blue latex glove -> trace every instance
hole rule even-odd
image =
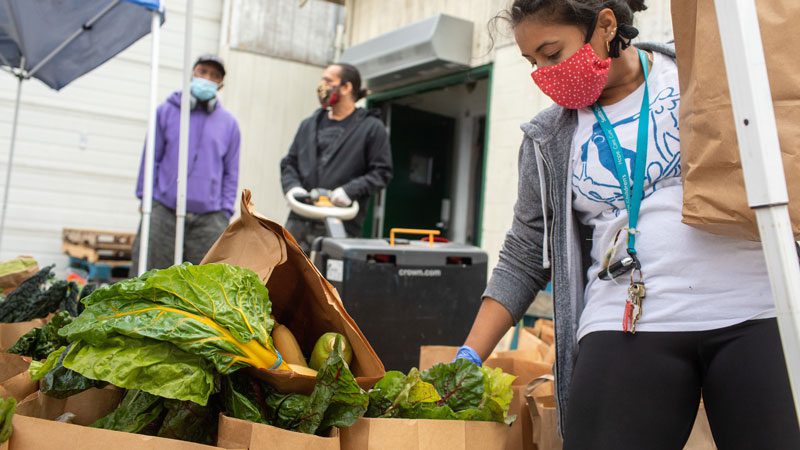
[[[482,366],[482,361],[480,357],[475,350],[470,347],[466,345],[462,345],[459,349],[453,361],[460,359],[465,359],[473,363],[478,366]]]

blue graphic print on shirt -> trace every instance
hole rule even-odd
[[[645,199],[657,190],[660,181],[681,176],[679,136],[679,92],[674,87],[667,87],[658,93],[650,103],[650,140],[645,183]],[[580,145],[580,157],[582,169],[573,173],[573,185],[580,195],[591,201],[606,204],[615,215],[619,215],[624,206],[623,198],[616,172],[613,154],[599,124],[595,122],[590,137]],[[612,117],[613,126],[621,142],[623,156],[630,174],[632,174],[636,153],[635,149],[639,112],[633,115],[614,122]],[[589,173],[588,168],[593,168],[600,173]],[[593,159],[600,164],[590,164],[590,159]]]

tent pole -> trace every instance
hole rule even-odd
[[[152,12],[151,35],[151,63],[150,86],[150,99],[148,117],[148,128],[145,152],[142,205],[142,218],[139,245],[140,243],[138,267],[138,275],[142,275],[147,269],[149,255],[150,225],[152,210],[152,205],[154,174],[156,128],[158,100],[158,80],[161,13],[157,10]]]
[[[5,230],[5,224],[8,206],[9,195],[14,153],[15,150],[18,121],[21,99],[22,84],[24,80],[24,73],[21,68],[17,75],[18,83],[12,125],[9,154],[7,162],[5,182],[3,197],[2,211],[0,214],[0,252],[2,252],[2,246]],[[24,67],[24,58],[19,66]]]
[[[800,268],[788,208],[788,195],[767,71],[755,0],[715,0],[716,9],[736,128],[749,206],[755,210],[777,315],[780,333],[796,410],[800,412],[800,327]]]
[[[192,60],[191,49],[193,14],[193,0],[187,0],[185,22],[184,53],[183,84],[182,88],[179,143],[179,153],[177,186],[176,219],[174,261],[175,265],[183,263],[183,254],[185,227],[187,187],[190,114],[190,85],[192,70]]]

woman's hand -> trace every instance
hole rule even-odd
[[[492,352],[500,340],[511,327],[514,323],[511,315],[507,309],[494,299],[489,298],[485,298],[482,303],[471,330],[465,342],[465,346],[460,349],[457,358],[464,357],[474,362],[474,356],[479,357],[481,361],[485,360]]]

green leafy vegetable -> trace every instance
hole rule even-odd
[[[81,301],[92,293],[98,286],[92,283],[93,284],[88,284],[80,288],[79,292],[75,291],[75,294],[70,296],[63,301],[59,307],[60,310],[68,312],[71,316],[76,317],[82,313],[85,308]]]
[[[28,369],[30,376],[33,381],[37,381],[41,379],[56,366],[66,347],[62,346],[48,354],[44,362],[32,361]]]
[[[52,270],[54,266],[52,265],[43,269],[36,274],[21,283],[19,287],[9,294],[5,301],[0,303],[0,322],[5,323],[22,322],[44,317],[58,310],[60,305],[66,300],[76,295],[79,288],[74,282],[58,281],[52,282],[53,275]]]
[[[42,269],[34,275],[24,281],[13,291],[12,291],[0,305],[0,321],[5,323],[31,320],[33,318],[28,318],[28,310],[31,304],[40,296],[46,292],[48,284],[53,277],[52,270],[54,266],[53,264]]]
[[[249,270],[223,264],[197,265],[185,264],[167,269],[150,271],[143,276],[98,289],[84,300],[85,310],[75,321],[60,330],[60,334],[75,344],[65,360],[65,366],[90,378],[104,380],[125,388],[145,390],[155,395],[181,400],[190,400],[204,406],[213,389],[213,378],[216,373],[227,374],[247,366],[268,370],[289,367],[278,358],[270,337],[274,321],[269,317],[271,309],[267,291],[255,273]]]
[[[218,426],[218,408],[211,406],[201,406],[193,402],[167,399],[163,402],[166,413],[157,435],[162,437],[212,445],[216,442],[216,433]]]
[[[504,373],[499,369],[481,368],[465,360],[458,360],[450,364],[439,364],[424,372],[412,369],[407,376],[395,371],[387,372],[386,376],[376,384],[369,394],[370,402],[366,417],[386,417],[422,419],[493,421],[510,424],[515,418],[507,415],[513,393],[510,386],[516,377]]]
[[[10,439],[12,431],[12,422],[16,407],[16,401],[12,396],[7,398],[0,398],[0,443],[6,442]]]
[[[270,388],[266,388],[267,394],[265,400],[267,415],[267,423],[276,427],[289,430],[297,431],[304,415],[309,413],[309,409],[310,397],[299,394],[280,394]]]
[[[408,376],[396,371],[387,372],[384,378],[376,384],[370,393],[370,403],[367,415],[371,417],[399,417],[405,415],[407,411],[415,409],[420,404],[424,405],[433,404],[440,401],[441,397],[433,385],[422,380],[420,373],[416,368],[412,368]]]
[[[82,392],[92,388],[102,388],[109,384],[104,381],[93,380],[63,366],[63,355],[52,370],[48,371],[40,383],[40,391],[48,396],[62,399]]]
[[[508,412],[513,396],[512,385],[516,378],[515,376],[505,373],[499,368],[480,367],[484,377],[484,392],[479,409],[487,409],[491,411],[491,420],[500,422],[501,420],[509,424],[515,420],[514,416],[509,417]]]
[[[67,345],[68,341],[57,333],[59,329],[72,322],[72,318],[69,313],[65,311],[61,311],[54,315],[50,321],[42,327],[32,329],[18,340],[7,352],[30,357],[35,360],[39,360],[47,358],[47,356],[58,348]]]
[[[94,346],[82,341],[76,343],[67,351],[63,361],[63,366],[91,379],[106,381],[114,385],[128,389],[140,389],[159,396],[181,400],[190,400],[202,405],[206,404],[209,396],[214,390],[214,372],[210,364],[200,356],[185,352],[168,343],[150,339],[139,339],[118,335],[107,339],[102,344]]]
[[[108,415],[95,422],[92,427],[125,432],[142,434],[207,444],[214,444],[216,437],[218,408],[210,406],[201,406],[193,402],[167,399],[138,390],[128,390],[118,407]]]
[[[116,409],[106,416],[98,420],[91,427],[133,433],[140,433],[144,431],[149,425],[158,420],[164,409],[163,398],[138,390],[128,390],[121,403]],[[153,433],[143,433],[141,434],[155,434]]]
[[[349,370],[342,351],[341,336],[337,336],[334,343],[334,348],[318,372],[315,388],[310,397],[308,408],[298,427],[298,431],[313,434],[319,430],[326,431],[331,427],[349,427],[366,412],[369,400],[366,392],[362,390]]]
[[[75,321],[60,332],[72,342],[84,341],[90,345],[100,345],[113,336],[122,334],[134,338],[147,338],[171,343],[184,351],[201,356],[211,362],[221,374],[226,374],[248,365],[265,370],[276,369],[279,361],[269,335],[275,322],[269,317],[271,309],[267,291],[255,273],[249,270],[223,264],[211,264],[199,266],[185,264],[167,269],[151,271],[140,277],[101,288],[85,299],[86,309]],[[287,366],[281,362],[280,367],[288,370]]]
[[[336,346],[318,372],[315,389],[310,396],[298,394],[281,394],[269,386],[248,378],[242,373],[233,374],[227,377],[223,391],[225,407],[228,415],[236,418],[269,424],[284,429],[306,433],[323,435],[332,427],[349,427],[366,412],[369,402],[369,396],[358,385],[344,360],[340,347]]]
[[[447,405],[454,411],[458,411],[472,407],[476,407],[482,399],[484,387],[483,375],[479,367],[464,359],[458,359],[450,364],[437,364],[422,374],[422,379],[434,385],[442,398],[438,402],[439,406]]]
[[[35,381],[40,381],[40,391],[48,396],[56,398],[65,398],[84,391],[91,388],[103,388],[107,383],[103,381],[89,379],[80,374],[69,369],[63,366],[63,361],[66,354],[66,347],[62,347],[49,354],[44,362],[33,361],[28,369],[32,379]]]
[[[260,382],[248,376],[242,371],[238,371],[224,378],[222,389],[222,395],[225,409],[230,417],[236,418],[253,422],[267,424],[265,409],[260,405],[264,405],[264,390]]]

